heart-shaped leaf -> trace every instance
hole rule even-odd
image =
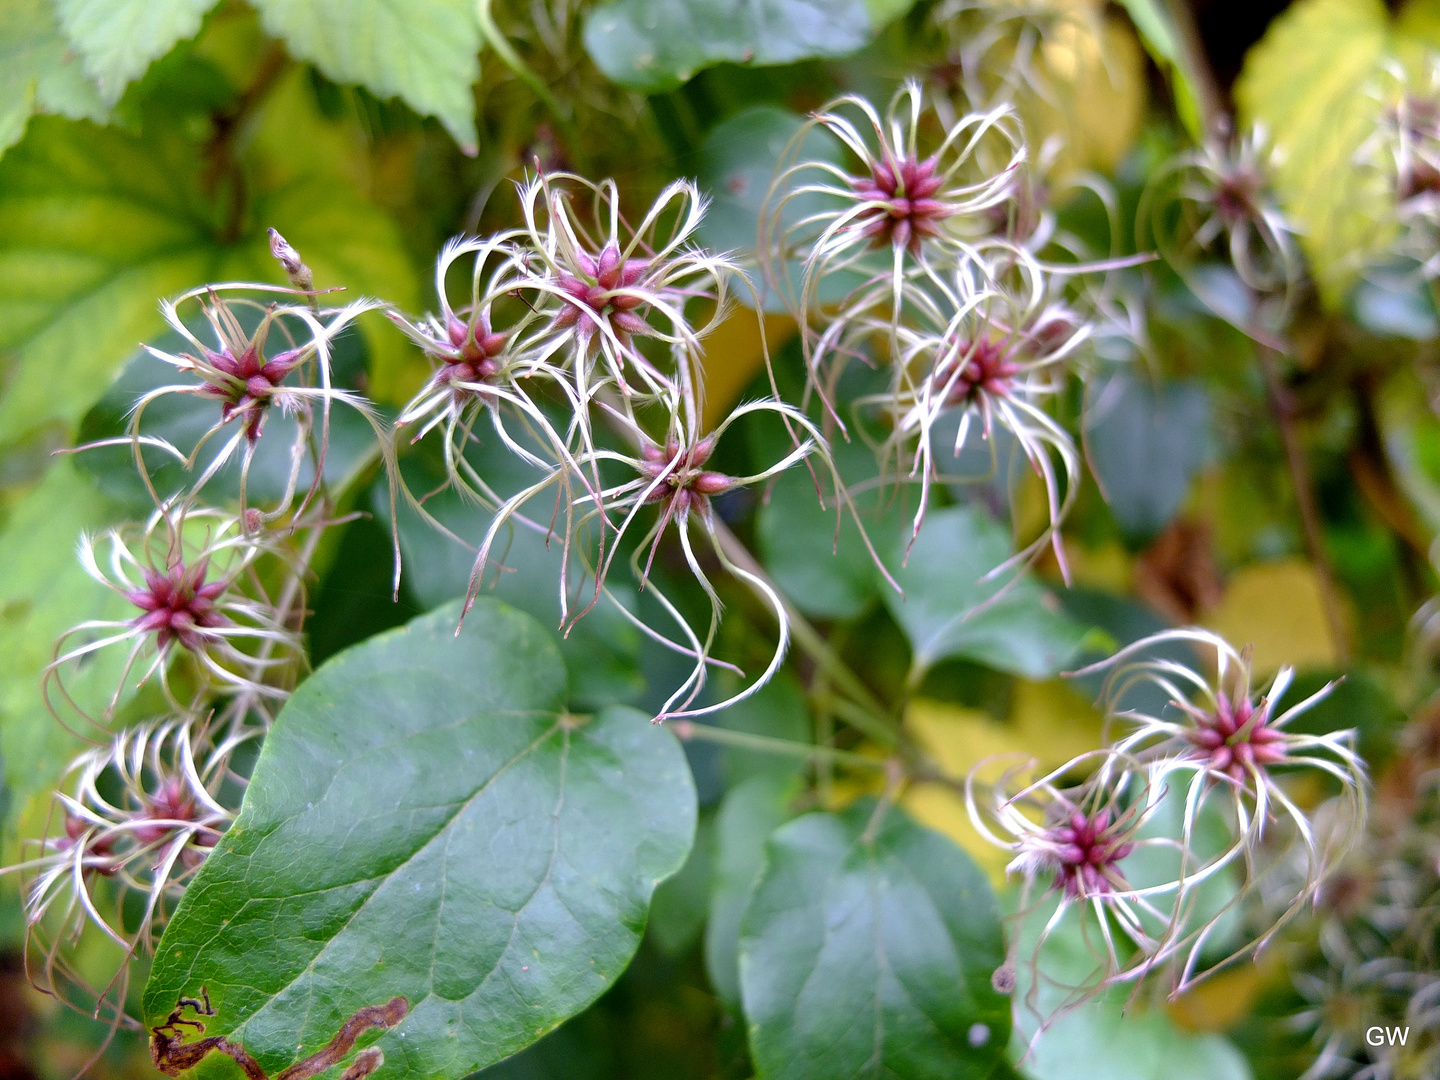
[[[910,4],[877,4],[873,12],[864,0],[767,0],[742,4],[729,0],[614,0],[595,9],[585,25],[585,45],[600,70],[614,82],[650,93],[674,89],[700,70],[724,61],[762,65],[784,64],[812,57],[837,57],[856,52],[867,44],[875,30]]]
[[[548,633],[536,621],[494,600],[481,599],[457,635],[454,605],[341,653],[301,684],[267,738],[239,816],[191,885],[161,943],[144,999],[150,1023],[161,1023],[180,999],[207,988],[216,1011],[205,1032],[241,1044],[270,1074],[324,1045],[358,1009],[404,996],[409,1015],[379,1040],[389,1076],[460,1077],[522,1049],[594,1000],[625,968],[639,943],[654,887],[683,864],[695,829],[696,795],[679,743],[633,710],[613,709],[587,720],[560,711],[566,673]]]
[[[1011,1024],[1009,1001],[991,987],[992,974],[1005,958],[997,903],[982,871],[956,845],[891,808],[874,827],[875,802],[866,798],[841,814],[810,813],[776,830],[766,849],[766,864],[745,912],[740,941],[740,978],[753,1058],[760,1080],[830,1080],[835,1077],[952,1080],[987,1077],[1002,1069]]]
[[[1028,573],[1007,585],[1007,578],[983,579],[1011,555],[1011,545],[1005,529],[974,506],[959,506],[930,511],[905,565],[893,575],[906,595],[884,590],[884,600],[910,640],[917,669],[924,670],[940,659],[960,656],[1000,670],[1032,678],[1045,678],[1060,671],[1084,641],[1086,629],[1064,614],[1056,598]],[[890,565],[901,562],[898,552]]]
[[[1209,399],[1202,385],[1194,381],[1173,381],[1157,384],[1122,371],[1091,385],[1086,419],[1087,447],[1091,465],[1118,523],[1126,536],[1142,541],[1153,538],[1169,524],[1190,490],[1191,482],[1205,459],[1209,430]]]

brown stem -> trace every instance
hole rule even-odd
[[[235,153],[235,145],[240,130],[288,65],[288,58],[279,42],[272,42],[260,60],[254,78],[233,107],[212,115],[214,131],[205,152],[210,164],[203,179],[204,188],[212,194],[218,190],[222,182],[228,181],[228,201],[217,237],[224,243],[233,242],[239,238],[243,229],[248,194],[244,177]]]
[[[1270,408],[1280,434],[1300,515],[1305,546],[1316,573],[1324,610],[1338,658],[1344,664],[1351,655],[1349,633],[1332,567],[1324,545],[1323,529],[1309,466],[1295,421],[1296,407],[1289,387],[1282,377],[1279,365],[1279,354],[1267,346],[1256,343],[1256,350]]]
[[[1361,377],[1352,386],[1358,422],[1357,437],[1348,458],[1349,467],[1359,489],[1383,522],[1403,540],[1412,554],[1424,565],[1429,562],[1430,538],[1403,494],[1395,477],[1385,448],[1375,405],[1372,379]]]
[[[1192,10],[1188,0],[1168,0],[1165,6],[1169,13],[1180,54],[1179,62],[1188,80],[1195,91],[1203,130],[1208,135],[1225,134],[1229,123],[1225,99],[1207,54]]]

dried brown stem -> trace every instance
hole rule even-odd
[[[1281,373],[1279,355],[1267,346],[1257,343],[1256,351],[1270,409],[1280,434],[1301,520],[1303,540],[1317,577],[1324,611],[1338,659],[1342,664],[1349,660],[1351,653],[1349,631],[1330,559],[1324,545],[1323,528],[1309,465],[1296,422],[1296,408],[1292,394]]]

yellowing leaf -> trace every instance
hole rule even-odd
[[[1040,51],[1040,61],[1056,90],[1047,100],[1035,95],[1023,106],[1034,145],[1038,148],[1048,136],[1059,136],[1062,142],[1053,173],[1059,179],[1084,169],[1113,170],[1128,151],[1138,133],[1145,105],[1145,73],[1142,49],[1125,21],[1105,15],[1099,5],[1087,3],[1060,4],[1069,14],[1048,33]]]
[[[1024,755],[1027,749],[1010,729],[984,712],[920,700],[911,704],[904,723],[945,774],[962,781],[979,761],[1000,754]],[[1003,884],[1010,853],[990,843],[974,828],[962,797],[955,789],[937,784],[911,786],[901,799],[901,805],[921,823],[948,836],[975,859],[997,887]]]
[[[983,711],[923,700],[914,701],[904,717],[907,728],[943,772],[961,783],[977,765],[989,758],[1011,755],[983,767],[979,778],[994,780],[1007,768],[1033,756],[1044,769],[1057,767],[1076,756],[1099,745],[1101,719],[1096,710],[1060,681],[1033,682],[1017,681],[1011,723],[999,722]],[[911,786],[900,802],[920,822],[950,837],[974,858],[999,886],[1011,854],[985,840],[972,824],[961,794],[953,787],[937,784]]]
[[[1182,1029],[1193,1032],[1225,1032],[1248,1015],[1268,976],[1284,970],[1279,950],[1271,949],[1261,954],[1261,962],[1227,970],[1203,981],[1166,1005],[1167,1015]]]
[[[1016,682],[1011,717],[1011,726],[1024,747],[1038,758],[1044,767],[1056,767],[1100,746],[1103,715],[1061,678],[1041,682],[1022,680]]]
[[[1390,206],[1385,178],[1378,169],[1366,169],[1355,159],[1362,145],[1376,130],[1381,108],[1377,79],[1400,45],[1382,0],[1300,0],[1272,23],[1264,38],[1249,53],[1235,91],[1243,128],[1263,124],[1281,156],[1273,180],[1284,209],[1300,227],[1300,239],[1326,303],[1338,305],[1368,257],[1385,241]]]
[[[1073,584],[1082,587],[1093,588],[1124,595],[1129,593],[1133,582],[1132,558],[1125,548],[1118,540],[1111,540],[1094,547],[1084,546],[1068,536],[1065,540],[1065,552]]]
[[[1253,644],[1256,673],[1272,673],[1283,665],[1323,667],[1337,663],[1336,649],[1326,621],[1319,582],[1313,567],[1301,560],[1286,560],[1243,567],[1231,577],[1219,606],[1205,619],[1205,625],[1239,648]]]
[[[766,345],[772,355],[795,333],[795,322],[790,316],[770,314],[764,315],[763,340],[759,321],[754,310],[740,305],[704,339],[706,391],[704,423],[707,430],[712,428],[728,414],[746,387],[763,365]]]

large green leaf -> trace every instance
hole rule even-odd
[[[325,75],[339,82],[361,84],[381,98],[399,97],[419,113],[436,117],[467,151],[474,154],[477,140],[473,86],[479,77],[480,30],[472,0],[254,0],[267,32],[285,41],[291,54],[315,64]]]
[[[985,582],[984,576],[1011,556],[1010,538],[1004,528],[974,506],[960,506],[930,511],[905,565],[894,573],[905,595],[887,589],[882,595],[910,641],[917,670],[924,670],[943,658],[962,657],[1011,673],[1038,679],[1057,673],[1073,657],[1085,638],[1086,629],[1063,613],[1057,600],[1028,572],[1012,582],[1005,575]],[[897,551],[891,565],[899,565],[901,553]]]
[[[17,813],[24,817],[29,799],[53,786],[70,759],[83,747],[80,739],[54,719],[43,702],[40,683],[42,671],[53,657],[56,638],[73,626],[90,619],[123,618],[137,610],[85,574],[76,556],[76,543],[82,530],[95,530],[113,522],[116,509],[66,460],[52,469],[44,481],[11,510],[0,537],[5,569],[0,576],[0,754],[4,760],[5,782]],[[66,680],[71,697],[93,715],[101,713],[113,694],[124,665],[124,649],[103,650]]]
[[[1177,112],[1191,135],[1198,140],[1204,135],[1196,94],[1187,60],[1180,44],[1180,34],[1164,4],[1159,0],[1120,0],[1130,17],[1144,46],[1156,62],[1169,76]]]
[[[344,284],[354,293],[382,294],[402,304],[413,302],[416,279],[394,222],[347,185],[320,177],[299,177],[275,189],[257,191],[239,237],[223,242],[221,217],[201,190],[202,163],[198,148],[173,133],[148,130],[145,137],[42,117],[32,121],[27,137],[0,161],[0,354],[6,367],[4,396],[0,401],[0,444],[11,442],[48,423],[73,424],[102,393],[122,361],[163,326],[156,300],[210,280],[284,280],[269,250],[264,228],[274,225],[291,240],[314,270],[318,286]],[[386,326],[380,340],[390,344],[397,336]]]
[[[217,0],[53,0],[61,28],[80,55],[86,73],[95,80],[103,100],[110,105],[116,103],[129,83],[141,76],[153,61],[167,53],[176,43],[198,33],[204,15]]]
[[[33,111],[54,112],[73,118],[104,119],[107,111],[94,84],[87,79],[58,26],[51,0],[9,0],[0,7],[0,153],[19,140]]]
[[[697,180],[712,201],[698,232],[703,243],[715,251],[753,252],[759,240],[760,218],[780,163],[806,123],[798,114],[772,106],[749,107],[713,127],[700,150]],[[794,150],[793,160],[841,162],[843,145],[825,128],[812,124],[805,133],[803,145]],[[811,193],[793,197],[784,205],[783,222],[788,227],[835,203],[831,197]],[[784,301],[758,273],[753,281],[766,311],[785,311]],[[837,275],[821,292],[825,300],[838,300],[854,283],[851,276]],[[802,273],[799,261],[792,261],[784,268],[792,290],[797,287]],[[740,300],[754,304],[754,299],[741,289]]]
[[[811,813],[780,828],[767,845],[766,864],[745,912],[740,943],[740,977],[757,1075],[764,1080],[831,1080],[836,1077],[953,1080],[987,1077],[1002,1068],[1010,1030],[1010,1003],[990,986],[993,972],[1005,959],[998,907],[983,872],[957,846],[891,807],[875,825],[876,803],[866,798],[841,814]]]
[[[806,470],[790,470],[777,478],[769,499],[758,511],[755,536],[766,566],[785,593],[809,616],[846,620],[859,616],[881,590],[882,581],[853,517],[848,512],[837,515],[834,505],[821,506],[812,476]],[[895,531],[899,516],[893,513],[879,520],[867,514],[866,525],[872,534],[879,528]],[[843,448],[840,453],[848,460],[862,453],[873,469],[873,455],[866,447]]]
[[[772,832],[794,815],[789,806],[797,786],[793,780],[774,774],[753,776],[728,790],[716,817],[714,866],[705,941],[706,972],[717,995],[730,1009],[739,1011],[741,1001],[739,970],[739,943],[741,922],[752,890],[764,864],[765,845]]]
[[[543,626],[488,598],[475,605],[458,637],[454,605],[337,655],[296,690],[266,740],[239,817],[191,885],[161,943],[143,1001],[151,1023],[162,1021],[180,997],[207,988],[217,1011],[206,1032],[239,1041],[271,1073],[327,1042],[355,1010],[404,995],[409,1016],[380,1039],[390,1076],[459,1077],[518,1051],[594,1000],[625,968],[639,943],[652,891],[684,863],[695,829],[696,797],[684,755],[674,738],[633,710],[613,709],[587,720],[561,711],[565,670]]]
[[[901,5],[877,4],[874,15],[864,0],[760,0],[754,4],[733,0],[612,0],[591,12],[584,29],[585,46],[601,71],[615,82],[653,94],[678,87],[703,68],[725,61],[763,65],[784,64],[808,58],[845,56],[865,46],[882,21],[899,13]]]
[[[568,672],[570,703],[576,708],[596,708],[619,702],[634,703],[645,690],[646,681],[639,668],[642,634],[611,601],[605,597],[559,641]],[[401,503],[397,514],[405,584],[423,608],[430,609],[466,594],[476,552],[437,530],[409,505]],[[553,631],[558,631],[561,615],[557,586],[562,562],[562,544],[518,526],[498,546],[508,571],[494,576],[484,590],[539,619]],[[425,501],[426,511],[457,536],[477,546],[491,522],[489,511],[463,499],[452,488]],[[406,461],[406,476],[413,492],[430,492],[439,487],[443,474],[424,472],[421,461]],[[484,456],[483,474],[495,483],[500,470],[516,463],[505,459],[503,446]],[[378,518],[388,521],[390,509],[388,486],[378,480],[370,502]],[[634,592],[618,582],[611,589],[619,602],[634,603]],[[572,560],[572,596],[588,602]]]
[[[1077,1006],[1066,1000],[1069,987],[1085,980],[1094,970],[1093,942],[1087,941],[1078,921],[1071,919],[1050,934],[1037,962],[1042,979],[1034,988],[1030,963],[1017,964],[1018,983],[1015,995],[1035,1006],[1018,1010],[1017,1035],[1030,1050],[1021,1071],[1032,1080],[1250,1080],[1252,1073],[1240,1051],[1220,1035],[1191,1033],[1178,1028],[1162,1009],[1135,1005],[1131,988],[1121,986]],[[1023,920],[1021,956],[1028,958],[1038,931],[1054,911],[1053,901],[1040,904]],[[1048,1018],[1041,1031],[1039,1017]]]

